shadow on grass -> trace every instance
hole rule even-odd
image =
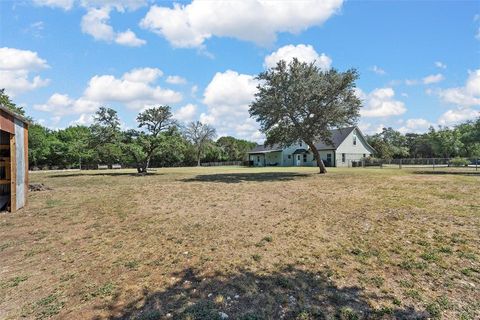
[[[134,172],[97,172],[93,173],[70,173],[60,174],[50,175],[47,177],[54,178],[58,178],[77,177],[88,176],[93,177],[112,176],[110,177],[123,176],[140,177],[158,175],[160,174],[155,173],[141,174]]]
[[[294,180],[300,178],[304,178],[312,175],[311,174],[307,174],[291,172],[269,172],[255,173],[252,172],[248,173],[232,173],[212,174],[198,175],[192,178],[183,179],[180,181],[187,182],[212,182],[229,183],[252,182],[279,181],[285,181]]]
[[[429,170],[431,171],[426,170],[423,170],[419,171],[415,171],[412,173],[418,174],[437,175],[455,175],[474,176],[480,176],[480,171],[463,171],[461,170],[457,171],[451,170],[453,171],[437,170]]]
[[[426,319],[429,313],[417,311],[413,308],[387,308],[375,311],[367,302],[367,298],[377,299],[373,296],[366,297],[360,287],[349,287],[339,288],[321,273],[315,274],[291,267],[274,273],[261,275],[246,271],[228,276],[218,274],[212,277],[202,277],[189,268],[174,276],[177,281],[163,291],[154,292],[144,291],[142,297],[118,308],[115,300],[108,305],[98,306],[102,310],[108,310],[111,320],[132,319],[222,319],[222,313],[228,315],[228,319],[388,319]]]

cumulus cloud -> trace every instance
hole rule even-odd
[[[146,44],[146,41],[142,39],[139,39],[134,32],[129,29],[128,28],[125,32],[121,32],[116,35],[115,41],[117,44],[134,47],[138,47],[143,45]]]
[[[203,103],[207,106],[207,112],[200,114],[200,121],[214,125],[217,130],[219,135],[234,135],[239,138],[259,140],[261,136],[258,130],[258,125],[255,120],[251,119],[248,112],[249,104],[253,101],[256,90],[257,82],[252,75],[243,74],[230,70],[216,73],[204,91]]]
[[[464,86],[444,89],[438,91],[439,96],[443,102],[456,105],[462,107],[467,107],[476,106],[480,105],[480,69],[470,72]]]
[[[444,76],[442,74],[438,73],[438,74],[429,75],[423,78],[422,80],[423,84],[430,84],[437,83],[443,80],[444,80]]]
[[[468,120],[472,120],[480,116],[480,69],[469,71],[467,79],[464,86],[460,87],[455,87],[438,90],[435,92],[444,103],[456,105],[456,108],[447,111],[441,115],[438,121],[439,124],[447,126]]]
[[[33,4],[40,6],[45,6],[53,8],[60,8],[64,10],[69,10],[73,7],[74,3],[74,0],[33,0]]]
[[[447,67],[447,65],[440,61],[436,61],[435,64],[436,67],[442,69],[446,69]]]
[[[154,32],[164,37],[175,47],[201,47],[206,40],[214,36],[219,37],[229,37],[247,41],[251,41],[261,45],[268,45],[275,41],[277,33],[281,32],[298,33],[310,27],[320,25],[337,12],[342,6],[342,0],[322,0],[296,1],[288,0],[277,2],[255,0],[235,1],[205,1],[193,0],[190,4],[182,5],[177,3],[172,7],[153,5],[141,22],[141,26]],[[251,32],[254,25],[255,30]]]
[[[406,133],[416,133],[425,132],[429,127],[434,125],[434,124],[422,118],[416,118],[412,119],[409,119],[405,121],[405,125],[399,128],[398,131],[405,134]]]
[[[5,88],[8,94],[12,96],[28,91],[43,87],[49,84],[49,80],[42,78],[38,75],[31,77],[31,73],[37,72],[48,67],[47,61],[39,57],[37,52],[12,48],[4,47],[0,49],[0,87]]]
[[[38,104],[34,105],[34,109],[39,111],[48,112],[56,116],[62,116],[76,114],[90,114],[96,110],[100,105],[108,103],[120,103],[130,108],[139,110],[151,105],[176,103],[182,100],[182,95],[178,92],[169,89],[165,89],[155,85],[154,82],[163,74],[161,70],[154,68],[137,68],[125,73],[119,78],[112,75],[95,75],[89,81],[83,95],[79,99],[74,99],[65,94],[55,93],[43,104]]]
[[[124,74],[121,78],[117,78],[112,75],[97,75],[91,78],[83,95],[90,100],[97,101],[107,101],[124,103],[127,107],[135,109],[141,109],[148,105],[159,104],[165,104],[176,103],[182,100],[182,95],[175,91],[151,85],[157,78],[161,74],[160,70],[153,68],[145,68],[141,69],[135,69]]]
[[[469,120],[473,120],[480,117],[480,111],[473,108],[465,108],[459,107],[459,108],[446,111],[445,113],[441,115],[438,121],[440,125],[448,126],[452,125]]]
[[[296,58],[300,61],[309,63],[314,62],[317,66],[323,70],[327,70],[331,68],[332,59],[323,53],[319,55],[316,50],[310,45],[298,44],[300,45],[287,45],[280,48],[276,51],[265,57],[264,62],[264,67],[268,68],[272,68],[277,65],[278,61],[283,60],[288,63],[294,59],[292,58]]]
[[[395,99],[395,92],[392,88],[386,87],[388,88],[378,88],[367,94],[357,88],[357,95],[360,99],[364,101],[364,106],[360,112],[362,117],[382,117],[397,116],[402,114],[406,112],[405,104],[401,101]]]
[[[385,75],[386,73],[387,72],[383,69],[375,65],[371,68],[371,72],[372,71],[377,74],[380,75]]]
[[[172,76],[172,75],[167,77],[166,82],[172,84],[185,84],[187,82],[185,78],[178,76]]]
[[[104,6],[100,8],[93,7],[88,9],[87,13],[82,17],[81,24],[81,28],[82,32],[91,35],[96,40],[110,42],[114,42],[121,45],[136,47],[146,44],[146,41],[138,38],[134,32],[128,29],[126,31],[117,33],[109,23],[112,6]]]
[[[188,104],[184,106],[173,112],[173,114],[174,118],[180,121],[184,122],[188,122],[193,121],[196,117],[197,110],[197,106],[193,104]]]

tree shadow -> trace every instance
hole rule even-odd
[[[480,176],[480,171],[463,171],[461,170],[457,171],[433,170],[427,171],[429,170],[422,170],[420,171],[414,171],[413,173],[417,174],[434,175],[455,175],[474,176]]]
[[[145,289],[141,297],[119,308],[119,303],[115,299],[108,305],[97,306],[102,310],[108,310],[110,320],[136,319],[224,319],[227,314],[229,319],[385,319],[425,319],[430,315],[426,311],[416,311],[413,307],[401,308],[386,308],[379,310],[374,310],[366,299],[380,299],[373,295],[367,296],[361,288],[355,286],[339,288],[325,274],[309,272],[292,267],[288,267],[280,271],[266,274],[258,274],[245,270],[232,275],[217,274],[206,278],[188,268],[174,275],[176,282],[162,291],[152,292]]]
[[[304,178],[312,175],[310,174],[299,173],[291,172],[268,172],[254,173],[248,172],[250,173],[232,173],[212,174],[198,175],[192,178],[183,179],[180,181],[187,182],[211,182],[230,183],[253,182],[280,181],[285,181],[294,180],[300,178]]]
[[[94,173],[69,173],[49,175],[48,177],[51,178],[58,178],[77,177],[88,176],[93,177],[112,176],[110,177],[123,176],[139,177],[148,176],[159,175],[158,173],[154,173],[140,174],[136,172],[96,172]]]

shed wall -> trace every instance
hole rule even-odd
[[[14,120],[15,132],[15,147],[16,169],[16,209],[19,209],[25,206],[26,194],[26,162],[27,160],[25,154],[26,149],[25,142],[25,134],[24,125],[22,121],[16,119]]]

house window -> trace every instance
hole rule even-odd
[[[307,162],[307,154],[303,154],[303,161],[306,162]]]
[[[363,154],[363,158],[366,158],[366,154]]]
[[[342,162],[345,163],[346,158],[345,153],[342,153]]]
[[[287,159],[291,159],[291,155],[286,156],[289,158]]]
[[[302,141],[300,141],[299,144],[300,147],[302,147]]]
[[[257,162],[260,162],[260,156],[257,156]]]
[[[329,152],[329,154],[327,154],[327,161],[330,166],[332,163],[332,156]]]
[[[355,136],[353,136],[353,145],[356,145],[357,143],[357,137]]]

